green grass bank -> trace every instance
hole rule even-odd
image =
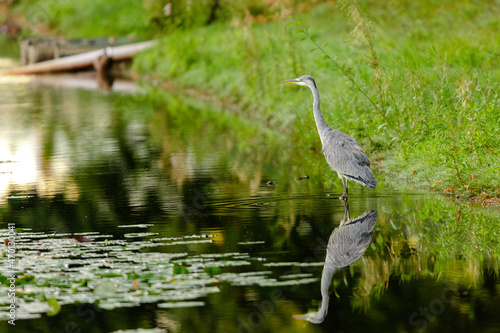
[[[182,1],[174,2],[168,17],[166,4],[160,1],[120,2],[120,8],[100,0],[93,0],[87,6],[65,0],[58,6],[50,6],[51,2],[36,1],[28,6],[22,0],[16,7],[31,22],[41,22],[52,31],[71,37],[92,37],[112,34],[161,39],[161,45],[137,57],[133,66],[141,81],[216,101],[269,130],[282,133],[283,147],[298,146],[316,149],[311,152],[321,158],[320,145],[311,110],[312,98],[308,89],[282,85],[280,81],[306,74],[314,76],[321,94],[323,112],[330,126],[345,132],[359,140],[376,166],[394,186],[428,189],[451,196],[480,199],[483,203],[500,195],[500,115],[499,106],[500,50],[500,4],[496,1],[366,1],[320,1],[305,5],[300,1],[218,1],[218,8],[213,8],[214,1],[205,0],[191,8]],[[37,17],[36,5],[45,6],[49,15]],[[92,25],[84,22],[100,22]]]

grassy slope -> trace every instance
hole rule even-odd
[[[323,4],[297,16],[303,26],[311,26],[310,33],[329,54],[336,59],[377,104],[380,112],[337,70],[318,51],[310,52],[314,45],[288,24],[290,19],[257,24],[239,23],[214,25],[191,31],[179,31],[166,37],[161,47],[140,57],[136,63],[138,70],[185,88],[195,88],[235,102],[245,111],[278,131],[283,131],[294,144],[318,147],[319,143],[312,121],[310,92],[305,89],[279,85],[281,80],[311,73],[318,81],[325,116],[332,127],[345,131],[359,139],[372,156],[385,155],[384,165],[398,183],[409,182],[418,187],[430,188],[450,194],[498,196],[500,191],[498,154],[500,145],[500,117],[498,96],[500,71],[498,67],[500,36],[494,33],[500,29],[500,5],[492,3],[476,4],[468,1],[448,2],[425,2],[401,1],[397,6],[368,1],[354,7],[347,3],[343,10],[332,4]]]

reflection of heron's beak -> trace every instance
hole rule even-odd
[[[321,318],[320,319],[317,312],[309,312],[311,313],[301,314],[295,314],[294,313],[293,318],[310,322],[316,324],[322,323],[324,319],[324,316]]]
[[[308,320],[308,318],[307,314],[295,314],[294,313],[293,318],[303,320]]]
[[[281,82],[283,83],[292,83],[297,84],[301,82],[300,79],[290,79],[292,80],[287,80]]]

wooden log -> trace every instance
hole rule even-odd
[[[125,60],[130,58],[137,53],[147,49],[156,44],[156,41],[147,41],[143,42],[106,48],[80,54],[41,62],[15,68],[2,73],[6,75],[20,75],[65,71],[79,69],[88,67],[92,67],[98,58],[104,55],[115,61]]]

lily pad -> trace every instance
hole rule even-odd
[[[94,287],[94,294],[100,296],[107,297],[112,296],[117,293],[117,289],[115,285],[112,281],[108,280],[104,280]]]
[[[204,302],[198,301],[191,301],[189,302],[172,302],[162,303],[158,304],[158,308],[174,308],[191,307],[204,306],[205,304]]]
[[[54,316],[58,314],[61,310],[61,306],[57,300],[58,299],[53,298],[49,298],[48,300],[47,298],[47,302],[51,309],[51,310],[46,313],[48,317],[49,316]]]
[[[279,286],[312,283],[313,280],[304,275],[290,276],[283,280],[278,281],[269,277],[273,274],[272,270],[263,271],[255,270],[254,265],[260,260],[242,252],[190,254],[186,252],[177,252],[170,250],[166,252],[156,252],[153,248],[174,243],[185,244],[205,243],[210,246],[212,235],[205,235],[164,238],[160,243],[154,238],[145,240],[140,237],[125,237],[121,239],[114,239],[109,235],[94,233],[81,233],[91,235],[92,243],[78,243],[73,240],[73,234],[63,234],[32,232],[25,230],[16,243],[16,286],[22,286],[22,292],[16,293],[19,304],[17,319],[30,318],[44,313],[55,316],[65,304],[87,303],[94,304],[104,309],[110,309],[139,306],[146,303],[159,303],[164,308],[203,306],[204,302],[199,299],[214,293],[220,293],[220,283],[228,283],[233,286]],[[0,297],[0,320],[8,320],[9,299]],[[4,272],[0,277],[2,285],[11,284]],[[0,237],[9,233],[6,228],[0,231]],[[105,236],[109,239],[105,241],[95,241]],[[152,235],[152,232],[133,235]]]

